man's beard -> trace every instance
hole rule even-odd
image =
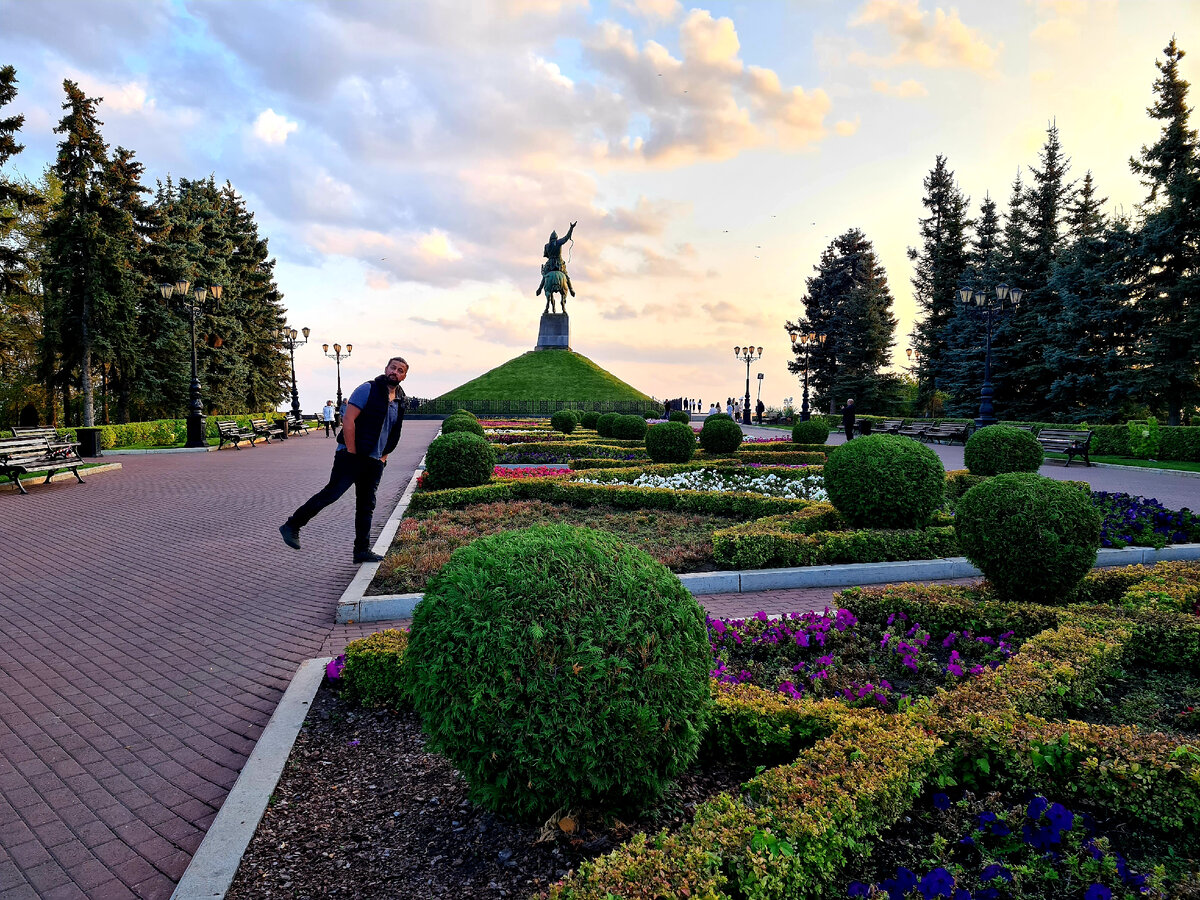
[[[389,383],[398,385],[400,383],[400,379],[398,375],[385,373],[385,376]]]

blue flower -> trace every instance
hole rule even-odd
[[[1059,803],[1054,803],[1049,808],[1045,814],[1047,820],[1051,826],[1060,831],[1070,830],[1074,822],[1074,814]]]
[[[953,895],[953,900],[972,900],[972,895],[966,888],[958,888]]]
[[[1035,821],[1040,818],[1043,812],[1049,807],[1049,803],[1045,797],[1039,796],[1035,796],[1028,806],[1027,813],[1028,818]]]
[[[980,881],[989,881],[996,878],[1003,878],[1005,881],[1012,882],[1013,878],[1012,874],[1005,866],[994,863],[985,868],[980,876]]]
[[[941,810],[948,810],[951,805],[951,801],[946,793],[935,793],[932,799],[934,808]]]
[[[936,897],[950,897],[954,886],[954,878],[944,867],[937,867],[929,872],[921,879],[919,887],[924,900],[932,900]]]
[[[1088,889],[1083,900],[1111,900],[1112,896],[1112,891],[1107,887],[1098,883],[1093,883]]]
[[[1000,900],[1000,891],[996,888],[991,887],[980,889],[976,894],[976,900]]]
[[[867,897],[869,892],[869,886],[861,881],[853,881],[848,885],[847,894],[848,897]]]

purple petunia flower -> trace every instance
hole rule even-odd
[[[1039,796],[1035,796],[1029,805],[1026,813],[1028,818],[1035,821],[1041,817],[1042,813],[1046,811],[1049,806],[1049,802],[1045,797]]]
[[[1111,900],[1112,896],[1112,891],[1107,887],[1098,883],[1093,883],[1088,889],[1084,896],[1084,900]]]
[[[946,793],[937,793],[933,795],[932,801],[934,808],[941,810],[948,810],[951,806],[951,801]]]
[[[985,868],[980,876],[980,881],[989,881],[996,878],[1001,878],[1008,882],[1013,882],[1013,877],[1012,872],[1002,865],[997,863],[993,863]]]
[[[1054,803],[1046,811],[1045,816],[1050,825],[1061,832],[1070,830],[1074,822],[1074,814],[1059,803]]]
[[[855,897],[867,897],[869,893],[869,886],[861,881],[852,881],[849,885],[847,891],[847,896],[852,898]]]
[[[943,867],[937,867],[925,875],[919,883],[919,888],[924,900],[932,900],[937,897],[950,897],[954,886],[954,879],[950,872]]]

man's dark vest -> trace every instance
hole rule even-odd
[[[389,386],[386,375],[381,375],[372,381],[369,396],[365,406],[359,413],[355,420],[355,430],[356,452],[368,456],[376,449],[380,433],[387,415]],[[400,438],[404,416],[404,400],[406,396],[401,387],[396,385],[396,401],[399,406],[399,415],[389,435],[382,455],[390,454],[396,447]]]

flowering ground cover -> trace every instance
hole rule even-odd
[[[369,591],[374,594],[421,592],[430,576],[443,566],[454,550],[486,535],[537,525],[563,523],[591,527],[620,535],[625,541],[640,548],[675,571],[713,571],[712,533],[731,524],[727,517],[659,510],[632,510],[601,506],[582,508],[533,500],[523,500],[471,505],[459,510],[442,510],[416,514],[403,520]]]
[[[806,612],[771,619],[763,611],[748,619],[708,618],[708,628],[715,659],[711,677],[722,683],[749,683],[790,697],[833,698],[855,706],[894,712],[908,708],[914,699],[931,695],[941,688],[949,688],[966,678],[999,668],[1021,646],[1011,630],[990,636],[965,629],[932,633],[902,612],[892,614],[883,627],[861,623],[848,609],[826,610],[822,613]]]
[[[1141,663],[1122,667],[1115,671],[1094,697],[1068,711],[1070,718],[1103,725],[1134,724],[1146,730],[1166,733],[1192,739],[1200,739],[1200,672],[1162,669]]]
[[[933,789],[918,800],[906,820],[881,834],[856,866],[843,877],[843,897],[969,900],[1111,900],[1115,898],[1164,897],[1164,873],[1154,871],[1160,862],[1159,848],[1131,836],[1125,824],[1107,817],[1097,818],[1037,794],[1022,797]],[[1170,881],[1177,881],[1181,874],[1177,866]]]
[[[1180,510],[1168,509],[1155,498],[1145,498],[1117,492],[1092,492],[1093,501],[1102,512],[1101,545],[1105,547],[1121,547],[1130,545],[1162,547],[1168,544],[1200,541],[1200,517],[1186,509]]]
[[[496,466],[493,471],[493,477],[501,479],[521,479],[528,478],[565,477],[570,473],[570,469],[552,468],[544,466],[527,466],[515,467]]]
[[[671,474],[661,474],[635,471],[575,476],[574,480],[591,484],[610,484],[623,483],[635,487],[712,492],[748,492],[766,496],[805,500],[825,500],[824,482],[819,470],[805,470],[805,466],[787,474],[750,472],[737,468],[721,467],[717,468],[698,468]]]

